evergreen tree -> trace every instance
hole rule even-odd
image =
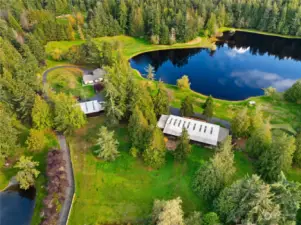
[[[301,184],[297,182],[289,181],[286,178],[282,172],[281,174],[278,182],[271,185],[271,192],[274,193],[274,199],[273,201],[280,206],[281,214],[281,224],[294,224],[295,222],[297,213],[300,208],[301,200],[301,194],[300,196],[301,188]]]
[[[212,200],[217,197],[220,192],[226,185],[230,183],[232,179],[235,172],[234,161],[234,154],[232,150],[232,139],[230,135],[225,141],[219,148],[214,156],[210,161],[205,163],[201,165],[195,176],[193,184],[194,191],[203,198],[207,200]]]
[[[218,27],[217,28],[216,15],[213,13],[211,13],[210,17],[206,25],[206,28],[208,32],[208,35],[211,36],[216,34]]]
[[[97,157],[101,158],[106,161],[113,161],[119,156],[118,147],[119,143],[114,137],[114,131],[108,131],[108,129],[104,126],[102,126],[99,131],[97,142],[98,147],[95,151],[94,149],[95,154],[97,154]]]
[[[300,168],[301,168],[301,132],[299,132],[296,137],[296,150],[294,154],[293,160],[296,165]]]
[[[247,177],[237,181],[230,186],[225,188],[221,193],[217,200],[215,204],[217,211],[225,223],[246,224],[278,224],[281,217],[281,214],[279,205],[273,202],[273,194],[271,193],[270,186],[265,184],[258,176],[254,175],[250,178]]]
[[[145,72],[148,73],[146,75],[147,79],[152,80],[154,80],[155,75],[155,71],[153,66],[150,64],[145,68]]]
[[[295,137],[289,136],[285,133],[281,131],[279,131],[274,134],[272,144],[270,149],[266,150],[258,160],[258,171],[261,176],[265,181],[270,182],[278,181],[281,171],[286,171],[291,168],[293,155],[296,149],[295,142]]]
[[[169,99],[167,91],[163,83],[161,82],[159,82],[158,87],[158,91],[154,97],[153,96],[154,110],[157,116],[159,116],[163,114],[168,114],[169,112]]]
[[[285,91],[284,96],[285,100],[292,102],[297,103],[301,102],[301,82],[300,80],[298,81],[294,84],[293,85],[292,87]]]
[[[180,137],[180,139],[176,149],[175,148],[174,155],[175,159],[182,162],[183,161],[187,158],[188,155],[191,151],[191,146],[189,142],[190,142],[190,140],[188,132],[185,128],[183,128],[182,133]]]
[[[206,100],[203,106],[203,115],[207,117],[205,118],[209,118],[208,119],[212,117],[213,115],[214,105],[212,96],[210,95]]]
[[[180,114],[185,117],[190,117],[194,115],[194,111],[193,107],[192,98],[189,96],[188,96],[182,101],[180,110]]]
[[[118,6],[118,20],[123,33],[125,33],[125,32],[127,28],[127,22],[128,10],[124,0],[121,0]]]
[[[156,126],[151,132],[151,136],[149,140],[149,144],[148,145],[143,153],[143,158],[146,164],[151,167],[154,168],[159,168],[163,166],[165,162],[165,154],[166,152],[164,138],[162,131],[158,128]]]
[[[250,152],[250,155],[256,158],[260,157],[262,154],[270,148],[272,140],[272,135],[271,130],[269,122],[268,124],[264,124],[259,128],[255,129],[252,133],[250,138],[247,140],[246,145],[246,149],[249,154]]]
[[[0,127],[4,129],[0,129],[0,161],[1,161],[11,154],[16,150],[17,146],[17,137],[18,133],[17,129],[13,126],[13,119],[11,115],[0,105],[0,119],[1,117],[0,123]]]

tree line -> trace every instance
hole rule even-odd
[[[145,37],[155,44],[172,44],[176,42],[186,42],[198,36],[205,30],[207,35],[214,35],[219,27],[227,26],[229,27],[253,29],[280,34],[299,36],[301,35],[301,4],[300,0],[284,0],[280,1],[264,0],[235,0],[231,1],[225,0],[218,1],[210,0],[199,1],[193,0],[175,0],[171,1],[163,0],[156,1],[152,0],[141,0],[137,1],[123,0],[109,0],[97,1],[75,0],[71,1],[63,0],[50,0],[46,1],[30,0],[14,0],[1,3],[1,14],[0,18],[8,23],[13,30],[20,36],[25,32],[34,33],[38,39],[44,42],[54,40],[68,40],[83,39],[88,35],[92,37],[109,36],[124,34],[136,37]]]

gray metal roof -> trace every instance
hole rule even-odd
[[[230,132],[226,129],[222,127],[222,135],[220,135],[221,130],[221,126],[201,121],[187,118],[171,115],[162,115],[157,124],[162,130],[163,128],[163,133],[166,134],[176,136],[181,136],[183,128],[187,129],[190,139],[197,142],[208,144],[216,146],[219,141],[223,141],[221,140],[227,136],[224,136]]]
[[[96,69],[91,73],[93,74],[84,74],[83,78],[84,82],[93,81],[98,79],[101,78],[103,79],[106,73],[106,71],[100,68]]]

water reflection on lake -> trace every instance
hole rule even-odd
[[[26,191],[19,189],[18,184],[10,187],[6,190],[0,193],[0,225],[29,225],[31,220],[34,208],[35,188],[31,188]]]
[[[155,67],[156,75],[155,79],[162,79],[165,83],[176,84],[176,80],[185,74],[188,75],[191,82],[191,88],[200,93],[218,98],[230,100],[241,100],[249,97],[263,94],[262,88],[273,86],[279,91],[283,91],[290,87],[296,80],[301,78],[301,40],[287,39],[240,32],[237,32],[233,35],[226,33],[217,44],[216,52],[205,49],[186,49],[157,51],[142,54],[135,57],[130,61],[132,67],[138,70],[140,73],[145,74],[144,68],[149,64]]]

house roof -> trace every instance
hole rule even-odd
[[[182,117],[171,115],[162,115],[158,122],[157,126],[163,129],[163,133],[175,136],[181,136],[184,127],[187,129],[190,139],[194,141],[212,145],[216,146],[219,141],[223,141],[225,137],[229,134],[228,130],[217,125],[201,121]]]
[[[79,103],[80,106],[82,111],[86,114],[89,114],[99,112],[104,110],[104,104],[102,103],[100,103],[96,100],[92,100],[94,101],[90,101]]]
[[[106,71],[100,68],[96,69],[91,73],[93,74],[84,74],[83,78],[84,82],[92,81],[96,80],[100,78],[104,78],[104,76],[106,73]]]

